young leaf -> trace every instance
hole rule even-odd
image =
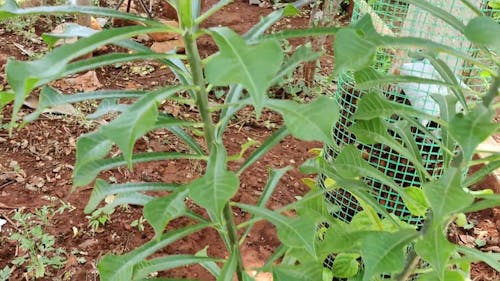
[[[500,34],[500,25],[496,22],[490,17],[486,16],[481,16],[470,20],[465,29],[464,35],[472,42],[476,44],[489,47],[496,51],[500,51],[500,37],[497,35]]]
[[[470,205],[474,200],[473,196],[463,190],[463,186],[461,180],[462,176],[462,172],[456,168],[450,166],[438,180],[425,183],[422,188],[426,198],[432,208],[434,219],[440,222],[444,221],[448,215],[461,211]]]
[[[316,238],[316,219],[310,216],[306,215],[294,218],[289,218],[277,213],[264,208],[238,203],[236,206],[253,214],[258,217],[261,217],[269,221],[277,227],[278,231],[278,235],[283,244],[287,245],[288,247],[299,248],[305,248],[309,254],[311,254],[314,258],[316,255],[315,246],[314,246]]]
[[[226,165],[226,151],[222,144],[216,144],[212,146],[211,155],[207,165],[207,169],[205,175],[196,180],[195,180],[188,185],[189,195],[196,203],[208,210],[217,217],[213,219],[221,219],[222,211],[227,202],[234,196],[238,189],[239,185],[239,179],[235,173],[227,170]]]
[[[415,249],[418,255],[422,257],[425,261],[429,262],[435,271],[438,278],[438,280],[444,280],[444,274],[445,270],[448,265],[448,261],[456,246],[447,240],[443,227],[438,221],[434,221],[426,232],[424,236],[415,243]]]
[[[373,43],[363,38],[362,32],[354,28],[345,28],[338,31],[334,43],[334,53],[336,54],[335,61],[335,70],[338,72],[349,70],[359,70],[370,66],[374,59],[377,46]]]
[[[428,208],[429,208],[429,206],[425,198],[425,196],[421,188],[415,187],[407,187],[402,191],[407,194],[403,198],[403,200],[406,206],[413,216],[425,216]],[[404,198],[412,198],[413,200],[409,202],[405,201]]]
[[[334,277],[345,278],[349,278],[353,277],[358,273],[359,267],[359,262],[356,260],[360,257],[359,254],[339,253],[341,254],[336,255],[333,263],[331,271],[332,271]]]
[[[132,168],[132,152],[135,142],[146,133],[154,128],[156,123],[158,114],[157,103],[174,94],[181,89],[178,87],[170,87],[145,96],[140,99],[132,105],[128,107],[121,115],[110,123],[103,126],[100,129],[101,134],[116,143],[121,150],[127,163],[129,168]]]
[[[408,229],[404,229],[394,233],[382,232],[374,232],[367,235],[363,238],[362,256],[365,267],[363,281],[369,281],[375,275],[383,273],[395,273],[399,272],[403,269],[405,260],[404,253],[407,245],[418,236],[418,231]]]
[[[186,189],[175,192],[167,196],[164,196],[154,199],[144,206],[144,218],[150,223],[153,228],[155,232],[155,237],[160,237],[168,223],[172,220],[183,215],[186,211],[185,200],[187,196],[189,191]]]
[[[259,114],[262,109],[267,90],[271,85],[273,79],[280,68],[283,58],[283,53],[278,42],[269,40],[261,42],[256,45],[247,45],[243,39],[235,32],[227,28],[212,28],[210,33],[221,51],[209,59],[205,69],[207,80],[216,86],[225,86],[234,83],[242,84],[248,91],[253,101],[256,110]],[[261,66],[265,64],[265,69]]]
[[[268,100],[266,104],[270,108],[279,112],[283,115],[287,128],[293,136],[299,139],[308,141],[317,140],[335,147],[336,145],[333,140],[332,135],[333,126],[337,121],[339,117],[339,110],[337,102],[333,99],[322,96],[308,104],[299,104],[291,101],[281,100]]]

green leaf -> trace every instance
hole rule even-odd
[[[155,127],[158,128],[165,128],[171,132],[184,142],[187,145],[196,153],[200,155],[205,155],[203,150],[195,139],[184,130],[183,127],[195,126],[197,123],[177,119],[170,115],[160,114],[157,120]]]
[[[271,211],[265,208],[239,203],[236,204],[236,206],[255,215],[255,216],[264,218],[276,226],[278,230],[278,235],[283,244],[287,245],[288,247],[299,248],[305,248],[314,258],[316,255],[315,246],[314,246],[316,238],[316,225],[315,218],[312,218],[305,215],[300,217],[292,218],[286,217],[276,212]]]
[[[399,142],[395,138],[389,134],[387,129],[386,122],[380,118],[374,118],[370,120],[358,120],[355,124],[351,126],[351,131],[356,135],[356,139],[361,142],[365,144],[375,144],[379,143],[384,144],[390,147],[394,150],[398,152],[403,157],[407,159],[420,171],[424,174],[427,179],[431,179],[431,176],[421,162],[421,158],[417,157],[415,152],[407,149]],[[422,182],[426,179],[421,179]]]
[[[306,104],[300,104],[286,100],[277,100],[273,99],[268,101],[266,105],[270,108],[281,113],[282,114],[288,129],[293,136],[299,139],[307,141],[312,141],[314,140],[321,141],[332,146],[336,146],[332,137],[333,126],[337,121],[339,117],[339,108],[337,102],[333,99],[322,96],[310,103]]]
[[[450,134],[459,144],[463,151],[464,157],[466,160],[470,160],[477,146],[496,131],[499,125],[491,122],[494,114],[494,111],[486,107],[481,103],[466,115],[461,114],[457,114],[450,120],[450,124],[452,124],[449,129]]]
[[[329,222],[329,226],[324,235],[324,238],[320,245],[319,249],[322,254],[328,255],[333,253],[352,252],[360,252],[361,248],[361,243],[364,236],[369,232],[365,230],[359,231],[361,230],[354,229],[354,227],[342,221],[335,220]]]
[[[286,173],[292,169],[291,165],[281,169],[274,169],[269,171],[269,177],[267,181],[263,191],[256,205],[258,207],[265,207],[272,195],[280,180]],[[254,223],[251,223],[246,229],[243,235],[241,237],[240,242],[241,244],[250,231]],[[253,214],[250,219],[250,221],[253,217]]]
[[[296,266],[284,265],[273,266],[273,281],[317,281],[322,280],[323,267],[321,263],[313,263],[309,262],[309,263],[294,265]]]
[[[405,254],[406,246],[414,239],[418,236],[418,232],[414,230],[404,229],[394,233],[380,232],[376,232],[366,235],[363,240],[362,256],[365,267],[363,281],[369,281],[375,275],[383,273],[396,273],[402,271],[405,263]]]
[[[482,17],[477,17],[469,21],[465,29],[464,35],[472,42],[479,45],[489,47],[496,51],[500,51],[500,37],[497,35],[500,34],[500,24],[492,19],[491,17],[485,16],[480,16]]]
[[[53,48],[54,46],[59,40],[77,37],[88,37],[100,31],[88,27],[73,23],[67,23],[62,33],[45,33],[41,35],[43,41],[47,44],[49,48]]]
[[[0,7],[0,20],[2,20],[18,16],[22,16],[42,14],[87,14],[95,16],[113,17],[142,22],[151,25],[160,25],[159,23],[146,17],[142,17],[134,14],[122,12],[115,9],[92,6],[69,5],[67,6],[41,6],[21,9],[14,0],[6,0],[4,5]],[[178,29],[170,27],[169,31],[178,31]]]
[[[358,272],[359,268],[359,264],[357,260],[360,256],[357,254],[341,253],[336,255],[333,263],[331,271],[332,271],[334,277],[345,278],[350,278],[355,276]]]
[[[21,61],[9,60],[6,65],[6,78],[12,88],[16,94],[13,111],[13,117],[10,124],[13,128],[16,121],[15,116],[20,109],[26,96],[35,88],[56,79],[61,77],[67,64],[72,60],[88,53],[97,48],[110,43],[128,38],[138,34],[165,31],[159,27],[133,26],[101,31],[87,38],[83,38],[72,44],[67,44],[55,49],[39,60],[29,61]]]
[[[147,277],[151,274],[155,272],[163,271],[175,268],[188,266],[194,264],[209,262],[214,262],[219,260],[217,259],[208,257],[204,257],[189,255],[171,255],[157,258],[143,261],[138,264],[134,266],[133,275],[133,280],[140,280]]]
[[[146,243],[132,251],[122,256],[112,255],[107,255],[99,262],[98,267],[101,280],[105,281],[112,280],[132,280],[134,266],[141,263],[148,257],[157,251],[165,247],[174,242],[200,230],[208,226],[207,224],[196,224],[194,225],[190,225],[186,227],[174,230],[162,235],[160,239],[156,239]]]
[[[488,162],[482,167],[466,179],[464,184],[466,187],[470,187],[470,186],[480,182],[482,180],[493,172],[500,168],[500,160],[496,160],[494,161]]]
[[[340,175],[346,179],[356,179],[362,177],[370,177],[375,179],[383,184],[388,186],[398,193],[407,202],[411,202],[414,200],[406,195],[403,190],[394,180],[383,173],[376,168],[372,166],[365,160],[361,156],[361,152],[353,145],[347,145],[343,149],[337,157],[334,165]],[[339,179],[335,178],[339,185],[345,188],[349,185],[343,185]],[[418,204],[418,202],[414,202],[413,204]]]
[[[496,253],[487,253],[476,249],[463,246],[458,246],[457,249],[458,251],[474,261],[482,261],[489,265],[490,266],[498,272],[500,272],[500,254]]]
[[[6,105],[12,102],[15,98],[15,94],[10,92],[1,91],[0,94],[0,109],[1,109]]]
[[[129,107],[117,118],[110,123],[103,126],[100,129],[101,134],[118,145],[124,156],[124,158],[127,162],[129,169],[132,169],[132,159],[133,147],[136,141],[145,134],[154,128],[157,120],[158,113],[157,102],[163,100],[159,97],[165,98],[174,94],[179,88],[171,88],[160,94],[150,94],[143,97]]]
[[[277,130],[270,136],[254,151],[250,154],[242,165],[238,168],[237,174],[240,175],[243,171],[254,163],[270,150],[277,144],[286,137],[289,133],[286,127],[282,126]]]
[[[220,274],[217,279],[217,281],[232,281],[233,279],[234,274],[235,274],[238,261],[237,251],[235,250],[234,249],[229,258],[225,263],[223,268],[222,269]]]
[[[222,211],[227,202],[235,195],[239,187],[239,179],[235,173],[227,170],[226,163],[226,151],[222,144],[215,144],[212,146],[210,158],[207,164],[207,169],[205,175],[196,180],[195,180],[188,185],[189,195],[195,202],[215,215],[215,219],[221,220]]]
[[[422,189],[417,187],[407,187],[402,191],[407,194],[406,195],[406,196],[402,198],[412,198],[413,200],[409,202],[407,202],[403,199],[404,202],[406,206],[413,216],[425,216],[428,208],[429,208],[429,205],[426,200]]]
[[[320,58],[321,53],[313,51],[311,47],[307,46],[299,46],[291,56],[286,58],[278,73],[276,74],[271,83],[271,85],[277,84],[280,80],[290,76],[297,67],[301,65],[301,63],[306,61],[310,61]]]
[[[370,66],[374,59],[377,47],[374,43],[365,39],[362,31],[351,27],[345,28],[338,31],[334,42],[335,64],[336,73],[348,70],[359,70]]]
[[[406,0],[407,3],[414,5],[418,7],[432,15],[437,18],[442,20],[461,33],[463,33],[465,28],[464,24],[456,17],[445,10],[435,5],[430,2],[422,0]]]
[[[113,53],[102,55],[92,57],[88,59],[81,60],[68,64],[65,70],[60,76],[64,76],[85,71],[93,69],[96,69],[100,67],[122,63],[128,63],[139,60],[159,60],[179,57],[179,55],[158,53],[144,52],[146,53]]]
[[[217,278],[220,274],[221,270],[219,267],[215,262],[211,261],[206,261],[204,262],[200,262],[199,264],[213,275],[213,276]],[[207,252],[208,246],[205,247],[205,248],[199,251],[195,254],[195,256],[204,257],[208,257],[208,253]]]
[[[402,115],[406,115],[414,117],[418,117],[423,120],[430,120],[440,124],[444,123],[437,118],[431,115],[425,114],[408,106],[398,103],[391,101],[377,93],[370,93],[363,96],[360,100],[358,106],[354,115],[352,116],[357,120],[369,120],[377,117],[384,118],[392,116],[394,114]]]
[[[448,215],[455,213],[460,212],[470,205],[471,205],[474,200],[473,196],[463,190],[463,186],[461,180],[463,173],[455,167],[449,167],[438,180],[425,183],[422,188],[426,198],[432,209],[435,220],[444,221]]]
[[[437,85],[452,86],[452,84],[438,80],[419,77],[415,76],[399,75],[393,75],[381,73],[371,67],[369,67],[356,71],[354,74],[354,78],[356,82],[356,88],[363,89],[369,89],[376,86],[381,86],[389,84],[398,83],[419,83],[424,84]]]
[[[467,213],[474,212],[475,212],[486,209],[500,206],[500,194],[489,194],[491,195],[486,195],[476,196],[476,199],[480,199],[480,200],[473,203],[473,204],[463,210]]]
[[[248,91],[253,101],[256,110],[259,114],[262,109],[267,90],[271,85],[273,79],[280,68],[283,58],[283,54],[280,46],[277,41],[263,41],[256,45],[247,45],[243,39],[236,33],[228,28],[211,28],[210,32],[220,51],[209,59],[205,69],[206,76],[208,81],[216,86],[225,86],[234,83],[242,84]],[[261,65],[266,65],[265,69]]]
[[[112,147],[112,142],[104,137],[103,135],[97,132],[93,132],[82,135],[78,140],[77,145],[76,160],[74,174],[73,173],[74,181],[74,186],[79,186],[76,180],[79,174],[79,170],[87,166],[93,165],[95,161],[104,157],[109,153]],[[95,178],[96,175],[81,185],[87,184]]]
[[[151,183],[147,182],[143,183],[137,183],[113,184],[109,184],[105,181],[101,179],[97,179],[91,195],[89,200],[84,210],[85,213],[90,213],[95,210],[98,206],[108,195],[126,193],[136,192],[155,191],[172,191],[177,190],[178,186],[174,184],[156,183]]]
[[[69,104],[89,100],[103,99],[116,98],[137,98],[143,96],[145,93],[141,91],[108,90],[91,92],[80,93],[72,95],[64,95],[60,93],[55,89],[49,86],[44,86],[41,91],[38,106],[35,111],[24,118],[24,122],[31,122],[37,119],[42,112],[48,108],[64,104]]]
[[[76,187],[83,186],[90,183],[102,171],[122,166],[127,164],[122,155],[117,157],[104,159],[96,159],[96,157],[91,157],[91,159],[86,159],[85,163],[78,163],[78,157],[73,174],[73,186]],[[154,161],[177,159],[207,160],[205,156],[196,155],[173,152],[148,152],[144,153],[137,153],[132,156],[132,164]],[[77,158],[79,153],[77,144]],[[80,152],[84,155],[85,155],[85,152]]]
[[[155,232],[155,237],[159,238],[170,221],[183,215],[186,211],[185,200],[188,194],[189,190],[185,189],[183,190],[176,191],[169,195],[160,197],[153,200],[144,206],[144,218],[150,223],[153,228]]]
[[[438,280],[444,280],[444,273],[446,268],[447,268],[450,257],[455,249],[455,245],[448,241],[443,227],[438,220],[433,222],[422,238],[418,240],[415,244],[415,249],[418,255],[420,256],[432,266],[436,273]]]

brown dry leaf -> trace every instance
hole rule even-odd
[[[103,86],[98,79],[95,71],[89,71],[85,73],[72,78],[68,78],[54,82],[54,86],[62,91],[66,91],[71,89],[82,92],[93,91],[103,87]]]
[[[71,254],[71,256],[70,254],[66,261],[65,268],[66,270],[70,268],[78,265],[78,261],[75,255]]]
[[[52,113],[68,115],[76,115],[77,113],[76,109],[70,104],[61,104],[63,105],[58,105],[48,109],[44,110],[44,113]],[[26,106],[33,109],[37,109],[39,104],[39,100],[38,97],[34,96],[30,96],[25,100],[24,105]]]
[[[184,48],[184,44],[182,40],[168,40],[170,41],[158,42],[154,42],[151,47],[150,47],[152,51],[159,53],[166,53],[176,49],[182,49]]]
[[[148,34],[149,37],[156,42],[162,42],[172,40],[176,40],[180,39],[180,38],[179,34],[174,33],[170,32],[154,32],[156,33],[152,33]],[[179,25],[177,21],[160,19],[160,22],[166,25],[177,28]]]

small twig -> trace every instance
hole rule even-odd
[[[15,182],[16,181],[10,180],[6,181],[8,182],[2,184],[1,186],[0,184],[0,190],[1,190],[7,186]]]
[[[7,216],[2,214],[2,217],[8,222],[17,230],[18,230],[18,228],[16,224]],[[17,249],[16,251],[16,256],[17,254]]]

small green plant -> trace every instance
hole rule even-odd
[[[133,227],[135,227],[141,232],[145,231],[144,230],[144,224],[146,221],[143,216],[142,216],[137,219],[131,222],[133,223],[129,224]]]
[[[11,234],[10,239],[19,242],[20,255],[13,260],[12,264],[16,266],[26,266],[27,273],[30,279],[34,279],[43,277],[50,276],[50,270],[62,268],[65,263],[65,250],[55,246],[55,237],[45,232],[44,228],[50,224],[50,220],[55,212],[50,208],[45,206],[35,210],[35,215],[28,213],[24,213],[21,211],[16,211],[12,219],[18,226],[16,232]]]
[[[85,216],[89,221],[88,226],[92,231],[96,231],[102,226],[106,225],[106,223],[111,222],[111,214],[103,212],[101,209],[99,209],[95,211],[89,216]]]
[[[7,266],[6,266],[1,270],[0,271],[0,281],[8,281],[11,273],[11,268]]]

